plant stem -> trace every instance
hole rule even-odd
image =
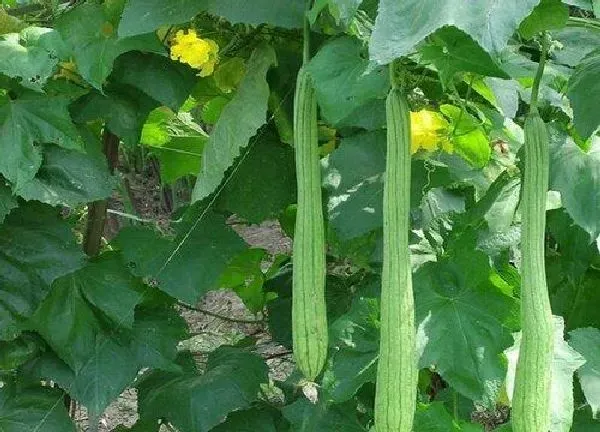
[[[310,11],[312,4],[312,0],[306,0],[305,7],[304,21],[303,32],[303,65],[305,65],[309,62],[310,58],[310,24],[308,18],[308,12]]]
[[[178,302],[178,305],[186,309],[194,311],[222,320],[235,323],[250,324],[263,324],[265,320],[254,319],[256,320],[250,320],[240,319],[224,316],[204,309],[193,306],[183,302]]]
[[[547,56],[549,49],[549,40],[548,35],[544,33],[542,36],[541,45],[541,51],[538,69],[533,83],[531,97],[530,109],[533,110],[537,109],[539,96],[539,92],[541,81],[543,77]]]
[[[89,256],[96,256],[100,250],[102,237],[106,221],[108,202],[106,199],[88,204],[88,217],[86,231],[84,238],[83,245],[84,252]],[[106,156],[111,174],[113,174],[118,160],[118,154],[119,138],[105,128],[103,135],[103,151]]]

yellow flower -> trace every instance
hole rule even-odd
[[[218,56],[219,46],[212,40],[199,38],[194,30],[192,29],[186,32],[180,29],[175,35],[171,49],[171,58],[190,65],[192,68],[200,70],[199,76],[207,76],[213,74],[215,65],[218,61]]]
[[[417,153],[421,149],[428,151],[434,151],[441,147],[444,151],[452,153],[452,146],[450,142],[447,138],[447,132],[449,125],[445,118],[439,113],[426,110],[422,110],[417,112],[411,112],[411,154]]]

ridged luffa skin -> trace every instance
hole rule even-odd
[[[403,92],[395,87],[389,93],[386,106],[387,122],[387,156],[384,191],[383,216],[383,260],[381,302],[381,334],[375,405],[375,424],[377,432],[412,432],[414,412],[416,407],[417,371],[415,348],[415,328],[414,303],[409,249],[411,160],[410,145],[411,136],[409,107]]]
[[[549,157],[548,136],[547,129],[537,110],[533,109],[526,120],[525,127],[525,157],[523,181],[521,250],[522,258],[521,318],[522,326],[522,337],[519,357],[517,365],[511,415],[514,432],[548,432],[550,424],[550,398],[551,370],[553,351],[553,323],[545,273],[544,249],[545,237],[546,198],[548,189]]]
[[[293,345],[294,357],[299,368],[308,380],[313,381],[320,373],[325,363],[328,346],[328,334],[325,297],[325,242],[321,187],[321,178],[317,122],[317,104],[311,76],[302,68],[298,75],[294,107],[294,138],[298,192],[296,221],[293,248],[293,296],[292,315]]]

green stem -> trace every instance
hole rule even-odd
[[[537,109],[539,97],[539,92],[541,81],[543,77],[545,67],[550,43],[547,34],[542,34],[541,49],[539,64],[532,88],[530,107],[531,111]]]
[[[462,119],[467,108],[467,104],[470,98],[472,88],[475,77],[474,73],[471,77],[468,87],[466,95],[464,100],[462,99],[454,86],[454,91],[460,102],[461,108],[457,122],[456,122],[452,131],[452,136],[455,136],[456,131]]]
[[[308,12],[310,11],[312,4],[312,0],[306,0],[305,6],[305,10],[303,32],[303,41],[304,39],[303,48],[303,65],[305,65],[309,62],[310,58],[310,24],[308,18]]]

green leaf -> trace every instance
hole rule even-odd
[[[164,418],[180,430],[187,431],[207,432],[224,421],[230,412],[249,408],[257,399],[261,384],[268,382],[268,368],[260,357],[232,347],[220,347],[209,356],[206,372],[202,375],[185,374],[181,375],[158,373],[152,373],[138,385],[139,393],[139,409],[141,417],[145,419],[152,419]]]
[[[167,184],[172,184],[180,178],[190,175],[196,175],[201,164],[203,150],[209,138],[201,135],[187,137],[181,136],[172,136],[167,143],[160,145],[150,146],[152,154],[156,156],[160,163],[160,169],[161,181]]]
[[[507,295],[490,280],[492,273],[487,255],[475,249],[475,235],[470,231],[458,238],[457,243],[450,245],[444,257],[438,257],[438,261],[424,264],[415,274],[416,310],[418,342],[423,352],[419,363],[421,367],[433,367],[458,392],[475,401],[481,401],[488,405],[494,404],[505,375],[505,366],[501,358],[502,353],[511,343],[510,331],[518,319],[518,301]],[[456,362],[456,358],[461,358],[461,362]]]
[[[570,345],[583,356],[586,362],[577,372],[582,389],[595,418],[600,410],[600,330],[596,328],[581,328],[570,332]]]
[[[0,37],[0,73],[15,78],[20,78],[19,83],[25,87],[41,92],[43,87],[46,82],[52,75],[58,63],[58,59],[42,47],[38,46],[39,38],[30,37],[34,31],[40,35],[46,32],[52,32],[51,29],[33,27],[23,30],[20,34],[14,33],[4,35]]]
[[[337,431],[352,432],[366,432],[367,430],[358,420],[356,406],[351,402],[341,405],[330,405],[326,402],[322,400],[315,405],[305,398],[300,398],[293,403],[284,407],[282,411],[284,416],[292,425],[291,432],[333,432]]]
[[[36,357],[39,353],[41,346],[38,338],[27,333],[22,335],[18,338],[8,342],[0,341],[0,375],[2,375],[16,370],[19,366]]]
[[[61,367],[57,362],[44,373],[45,378],[53,379],[95,413],[101,413],[123,390],[136,376],[138,366],[134,352],[118,327],[132,325],[134,306],[141,301],[140,283],[129,274],[116,255],[110,254],[69,275],[55,281],[50,292],[32,318],[32,324],[69,368]],[[113,321],[108,323],[100,312]]]
[[[197,80],[196,74],[190,67],[179,62],[174,62],[163,56],[155,54],[147,54],[135,51],[123,54],[116,60],[111,78],[116,82],[136,88],[160,103],[176,111],[181,107],[188,97]]]
[[[519,32],[524,38],[529,39],[544,31],[561,29],[566,26],[569,16],[569,9],[567,5],[563,4],[561,0],[541,0],[540,4],[534,8],[533,12],[522,22],[519,28]]]
[[[143,304],[138,307],[135,314],[135,320],[132,331],[132,345],[136,355],[137,362],[140,367],[146,367],[179,373],[180,368],[175,362],[178,351],[177,347],[179,342],[189,337],[187,324],[180,314],[170,305],[170,301],[163,300],[161,295],[158,304]]]
[[[15,193],[27,200],[37,200],[50,205],[63,205],[73,207],[80,204],[104,199],[111,196],[115,181],[109,172],[107,166],[106,159],[102,153],[98,154],[94,152],[84,153],[76,151],[63,149],[55,146],[47,146],[44,151],[42,164],[34,179],[15,189]]]
[[[118,37],[116,33],[121,11],[93,3],[85,3],[74,8],[60,16],[56,22],[56,28],[61,35],[65,43],[71,50],[80,75],[96,89],[101,90],[104,82],[112,70],[115,59],[122,53],[135,50],[163,53],[165,49],[155,34],[150,34],[124,38]]]
[[[260,223],[268,219],[273,219],[290,204],[296,202],[296,185],[294,155],[293,149],[289,146],[279,143],[276,137],[272,133],[267,133],[262,137],[253,142],[234,173],[221,192],[217,201],[217,207],[235,214],[251,223]],[[274,189],[273,185],[278,185]]]
[[[212,125],[217,123],[223,111],[227,105],[230,101],[229,97],[222,96],[218,96],[205,103],[202,107],[202,113],[201,118],[204,123]]]
[[[245,60],[240,57],[234,57],[220,64],[213,74],[214,79],[217,86],[223,93],[228,94],[235,90],[238,86],[246,73],[246,67]]]
[[[586,153],[581,150],[569,136],[554,127],[550,127],[550,153],[551,157],[550,182],[550,189],[561,192],[562,203],[573,220],[577,224],[588,232],[591,240],[597,238],[600,233],[600,199],[597,194],[600,189],[600,140],[594,140],[591,149]]]
[[[131,86],[110,85],[103,93],[95,91],[89,93],[75,101],[71,108],[74,121],[82,123],[100,119],[105,121],[109,130],[120,138],[129,148],[137,145],[140,139],[142,129],[149,113],[157,107],[159,103],[141,91]]]
[[[573,426],[572,432],[596,432],[600,426],[600,420],[594,419],[591,413],[589,406],[584,406],[586,407],[581,407],[575,411]]]
[[[582,278],[593,263],[598,254],[598,250],[591,240],[589,234],[582,228],[574,223],[567,213],[564,208],[554,210],[547,212],[547,228],[554,240],[558,242],[558,250],[560,254],[557,264],[560,268],[557,274],[561,279],[559,291],[568,291],[566,284],[568,280],[575,281],[577,285],[583,284]],[[573,329],[568,321],[569,316],[558,313],[556,315],[563,315],[567,320],[567,328]],[[555,268],[549,270],[549,275],[555,275]],[[554,257],[549,256],[548,261],[555,261]],[[577,296],[573,296],[570,300],[574,300]],[[590,316],[584,313],[583,317]]]
[[[355,15],[359,8],[363,0],[316,0],[308,14],[310,21],[314,24],[320,13],[327,7],[330,13],[339,25],[339,23],[349,24],[351,20]]]
[[[62,402],[64,394],[60,391],[48,388],[35,388],[27,389],[17,392],[12,391],[8,386],[4,385],[0,390],[0,429],[4,432],[29,432],[33,431],[56,432],[76,432],[75,424],[71,420]]]
[[[204,150],[202,164],[192,196],[192,202],[203,199],[213,193],[221,182],[226,171],[233,163],[239,154],[241,149],[247,146],[249,141],[266,121],[269,93],[269,88],[266,78],[267,72],[276,62],[275,53],[272,47],[265,45],[260,45],[253,53],[247,65],[248,71],[232,101],[226,106],[214,129]]]
[[[16,197],[14,197],[12,192],[9,186],[4,184],[2,179],[0,177],[0,226],[4,221],[4,220],[9,213],[14,209],[18,207],[18,203]]]
[[[0,340],[11,340],[19,334],[27,319],[32,315],[49,290],[49,285],[57,278],[80,268],[83,263],[83,254],[73,235],[69,226],[60,217],[57,210],[34,203],[23,205],[10,213],[0,229]]]
[[[600,327],[600,315],[594,312],[600,307],[600,291],[598,287],[600,283],[600,272],[593,270],[589,270],[579,277],[570,273],[578,266],[564,260],[566,259],[549,260],[546,266],[548,275],[548,282],[553,313],[560,314],[565,317],[567,328],[572,329],[589,326]]]
[[[455,152],[461,156],[472,165],[477,168],[482,168],[487,164],[491,156],[491,150],[488,138],[479,121],[469,113],[456,106],[446,104],[439,107],[441,111],[451,120],[451,128],[454,132],[451,139]]]
[[[453,25],[468,34],[484,49],[491,54],[499,53],[507,44],[521,20],[528,16],[540,0],[511,0],[500,3],[496,0],[484,0],[468,4],[461,0],[409,0],[401,2],[394,0],[381,0],[379,10],[370,44],[371,57],[381,64],[386,64],[395,59],[409,54],[416,45],[436,30],[444,26]]]
[[[567,27],[558,31],[552,32],[552,38],[558,41],[562,44],[562,49],[553,51],[557,63],[567,65],[573,67],[577,66],[585,57],[600,46],[600,32],[592,31],[585,27]]]
[[[569,86],[568,95],[573,107],[574,123],[576,129],[581,136],[585,139],[590,137],[600,124],[600,119],[594,110],[596,107],[595,103],[600,97],[600,49],[585,57],[569,80]]]
[[[415,415],[415,423],[414,430],[421,432],[436,432],[441,431],[458,432],[463,430],[455,423],[453,418],[444,406],[443,402],[434,402],[427,405],[421,404],[418,406]]]
[[[266,410],[254,408],[249,410],[233,412],[228,416],[226,421],[210,431],[214,432],[277,432],[274,420],[272,414]]]
[[[550,432],[569,432],[572,426],[574,407],[573,384],[573,373],[585,363],[585,359],[564,340],[564,322],[562,317],[554,316],[554,353],[552,365],[552,377],[550,401],[551,413],[551,423]],[[514,381],[521,337],[521,332],[514,334],[514,345],[505,351],[508,361],[508,370],[506,380],[506,387],[508,395],[512,398],[514,387]]]
[[[218,285],[223,288],[235,291],[246,306],[253,313],[257,313],[263,310],[266,302],[266,294],[263,290],[264,276],[261,266],[263,261],[267,256],[265,249],[254,249],[252,248],[245,251],[233,259],[225,271],[221,276]]]
[[[135,378],[137,373],[137,364],[130,348],[123,343],[117,341],[117,337],[108,338],[106,334],[98,334],[95,341],[95,347],[91,357],[78,369],[74,371],[61,359],[50,350],[26,366],[22,371],[31,379],[53,381],[64,390],[73,398],[85,406],[89,411],[100,415],[109,404],[116,399]]]
[[[118,31],[121,37],[141,34],[151,32],[163,25],[172,24],[179,24],[190,21],[194,16],[203,11],[222,17],[233,23],[243,23],[253,25],[258,25],[264,23],[287,28],[301,28],[304,15],[304,0],[281,0],[275,3],[269,0],[255,0],[251,3],[240,3],[234,0],[180,0],[176,2],[166,2],[162,0],[129,0],[123,12],[123,17]]]
[[[362,54],[363,48],[358,40],[348,37],[342,37],[325,44],[313,58],[308,66],[308,70],[312,77],[318,101],[322,111],[322,115],[329,123],[336,125],[342,121],[360,107],[375,99],[381,99],[385,97],[389,89],[389,75],[386,68],[380,67],[374,67]]]
[[[485,76],[505,78],[509,78],[509,75],[501,69],[485,50],[482,49],[473,39],[463,32],[454,27],[445,27],[438,30],[430,36],[431,42],[420,48],[422,62],[434,64],[440,75],[442,82],[446,85],[451,84],[456,73],[461,72],[470,72]]]
[[[33,178],[41,165],[42,157],[39,148],[33,143],[53,143],[68,149],[81,149],[80,137],[71,120],[67,108],[70,101],[63,96],[43,97],[31,94],[27,94],[19,99],[0,102],[0,152],[2,156],[0,160],[0,173],[17,188]]]
[[[330,331],[331,345],[334,349],[323,375],[322,385],[327,391],[332,400],[337,403],[344,402],[351,399],[362,385],[368,382],[375,382],[377,373],[377,362],[379,355],[379,306],[378,299],[360,296],[355,299],[350,311],[332,323]]]
[[[241,239],[225,222],[225,218],[203,207],[200,202],[187,211],[182,222],[177,225],[177,235],[173,241],[157,235],[151,230],[138,227],[123,228],[114,243],[122,252],[125,258],[133,267],[132,272],[138,276],[154,280],[163,291],[192,305],[209,290],[216,289],[218,280],[232,258],[244,249],[245,245]]]

